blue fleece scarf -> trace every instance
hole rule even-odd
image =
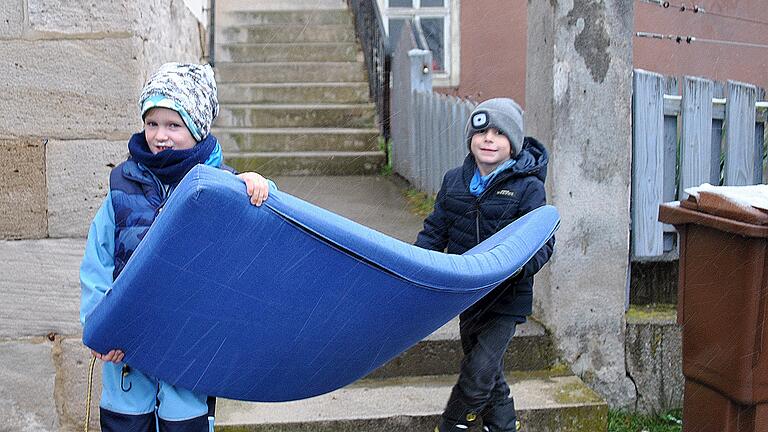
[[[475,196],[480,196],[486,189],[488,185],[490,185],[494,178],[500,173],[516,163],[516,159],[509,159],[497,167],[491,173],[486,176],[482,176],[478,168],[476,168],[469,188],[470,193]]]
[[[154,155],[150,150],[143,131],[132,135],[128,145],[131,157],[137,162],[147,167],[163,184],[176,186],[187,173],[198,164],[204,164],[217,146],[217,139],[210,133],[204,140],[197,143],[193,148],[185,150],[166,150]]]

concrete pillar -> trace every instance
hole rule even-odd
[[[631,152],[631,117],[633,0],[628,0],[528,1],[528,54],[526,90],[526,133],[542,140],[550,152],[549,176],[547,186],[549,201],[558,207],[562,217],[562,224],[557,236],[556,252],[549,264],[537,278],[535,312],[553,332],[559,348],[575,373],[602,395],[612,406],[625,406],[635,398],[635,388],[626,375],[624,350],[625,328],[624,310],[629,250],[629,207]]]

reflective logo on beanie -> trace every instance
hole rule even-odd
[[[488,127],[489,121],[489,117],[487,112],[483,111],[479,111],[473,114],[471,119],[471,123],[474,129],[484,129]]]

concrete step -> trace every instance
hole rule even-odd
[[[373,128],[361,129],[302,128],[265,128],[261,129],[243,128],[224,128],[218,127],[213,129],[213,133],[219,140],[224,152],[292,152],[315,151],[379,151],[378,141],[379,131]]]
[[[306,104],[319,103],[345,104],[352,103],[369,103],[369,88],[367,83],[259,83],[255,84],[243,83],[223,83],[218,86],[218,101],[223,104],[232,103],[272,103],[293,104],[302,103]]]
[[[289,10],[336,9],[342,9],[346,8],[346,2],[343,0],[285,0],[281,1],[269,0],[228,0],[225,2],[219,2],[216,4],[217,8],[222,8],[226,10]]]
[[[218,19],[217,23],[225,27],[241,25],[302,25],[306,26],[321,25],[340,25],[353,26],[352,13],[345,9],[318,9],[308,8],[306,9],[284,10],[270,10],[266,9],[258,10],[231,10],[217,15]]]
[[[221,105],[219,116],[216,121],[216,126],[225,127],[267,128],[306,127],[359,128],[371,128],[375,126],[375,107],[372,103],[365,104],[323,104],[305,105],[249,104],[229,104]]]
[[[363,62],[286,62],[252,63],[219,62],[216,67],[217,83],[237,82],[242,83],[279,83],[302,82],[367,82],[367,74]]]
[[[392,378],[408,376],[419,376],[457,374],[463,353],[460,341],[458,319],[457,317],[423,340],[369,375],[368,378]],[[504,363],[507,370],[524,371],[551,369],[557,362],[557,356],[551,339],[542,325],[532,319],[518,327],[505,355]]]
[[[353,27],[347,24],[328,24],[307,26],[303,24],[282,24],[278,25],[242,25],[234,27],[216,27],[216,43],[295,43],[318,42],[356,42],[356,35]]]
[[[356,43],[314,42],[289,42],[285,43],[269,42],[268,43],[246,44],[239,43],[235,44],[219,44],[217,48],[217,60],[227,62],[275,62],[308,61],[319,62],[323,61],[342,62],[364,61]]]
[[[432,376],[378,380],[362,380],[345,388],[323,395],[305,400],[279,403],[257,403],[217,399],[217,431],[296,432],[300,431],[331,432],[433,431],[457,376]],[[507,373],[519,418],[525,432],[603,432],[607,430],[607,404],[577,377],[570,375],[561,376],[544,371],[536,373]]]
[[[247,153],[225,152],[224,156],[225,162],[239,171],[255,171],[265,176],[290,175],[304,176],[319,175],[339,176],[346,175],[378,175],[385,163],[385,155],[382,151],[355,152],[327,151],[329,152],[259,152]]]

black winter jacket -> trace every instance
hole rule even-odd
[[[533,138],[526,137],[520,154],[515,164],[499,174],[478,198],[469,192],[469,187],[476,168],[474,157],[469,153],[462,166],[450,170],[445,174],[440,190],[437,195],[434,210],[425,220],[423,230],[419,233],[415,244],[420,247],[455,254],[462,254],[500,230],[513,221],[534,209],[546,204],[544,184],[547,170],[548,156],[544,146]],[[550,258],[554,244],[554,237],[540,249],[517,276],[502,283],[470,309],[481,312],[491,309],[500,313],[524,317],[532,313],[533,277]]]

